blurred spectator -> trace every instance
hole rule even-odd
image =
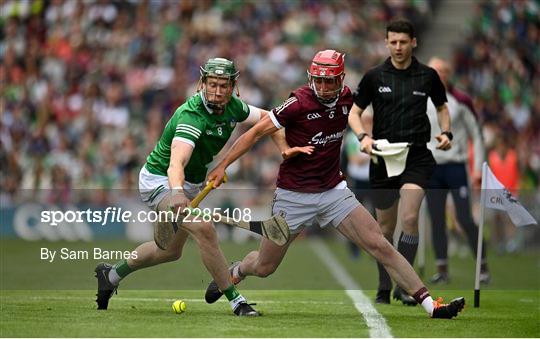
[[[359,77],[358,72],[379,61],[383,53],[375,27],[394,15],[407,15],[421,25],[429,13],[429,1],[383,1],[379,3],[347,1],[325,3],[306,0],[296,2],[226,1],[124,1],[6,0],[1,5],[0,76],[3,101],[0,130],[1,154],[6,164],[1,186],[2,192],[13,198],[20,188],[38,189],[49,188],[107,188],[136,187],[137,169],[151,149],[168,117],[193,89],[199,77],[198,65],[209,57],[222,56],[236,60],[241,72],[239,88],[244,99],[254,105],[270,108],[288,96],[290,89],[306,81],[305,64],[320,46],[350,50],[348,61],[357,69],[351,72],[351,80]],[[258,186],[273,187],[280,157],[270,144],[262,144],[241,163],[238,173],[241,178]],[[370,46],[365,51],[358,48],[360,42]]]
[[[476,11],[471,19],[470,32],[463,42],[455,51],[454,57],[455,77],[454,82],[475,98],[475,106],[482,125],[490,164],[504,159],[505,147],[510,149],[510,153],[515,162],[508,173],[499,173],[507,179],[514,178],[507,183],[515,193],[521,193],[520,201],[538,218],[539,182],[540,172],[540,94],[540,3],[534,0],[510,1],[503,0],[493,1],[484,0],[475,3]],[[513,234],[517,230],[512,226],[503,226],[507,221],[505,216],[495,214],[495,241],[499,243],[499,252],[513,251],[519,243]],[[506,142],[500,140],[502,132]]]
[[[411,18],[420,32],[427,22],[434,2],[426,0],[412,1],[257,1],[186,0],[182,1],[135,1],[7,0],[0,3],[0,92],[0,155],[4,162],[0,187],[3,201],[20,198],[20,189],[45,189],[61,181],[57,177],[65,174],[72,188],[135,188],[137,177],[135,162],[142,163],[159,136],[164,121],[196,86],[200,63],[210,57],[221,56],[234,59],[240,70],[239,88],[242,98],[252,104],[269,109],[282,102],[293,88],[307,81],[305,66],[317,49],[335,48],[347,52],[347,84],[356,85],[364,71],[382,60],[387,55],[381,35],[385,21],[397,15]],[[470,35],[456,53],[457,82],[476,97],[480,118],[498,127],[510,121],[517,133],[518,161],[526,171],[524,182],[537,188],[540,169],[540,76],[540,34],[538,26],[538,2],[531,0],[518,1],[483,1],[478,4]],[[237,177],[247,184],[271,188],[281,159],[274,147],[261,143],[238,164]]]
[[[540,35],[540,7],[538,2],[533,0],[513,1],[484,1],[476,3],[476,12],[471,21],[471,33],[455,51],[454,61],[457,83],[476,98],[475,105],[478,109],[479,119],[484,122],[495,122],[498,126],[505,126],[509,121],[513,127],[515,136],[519,139],[531,123],[535,123],[540,118],[533,113],[534,102],[540,93]],[[539,132],[537,128],[533,134],[538,135]]]
[[[489,165],[493,173],[503,186],[507,188],[512,194],[517,197],[520,178],[520,171],[518,163],[517,154],[516,150],[511,144],[509,137],[500,130],[495,140],[495,145],[488,155],[488,159]],[[493,240],[499,254],[507,252],[515,252],[517,246],[515,237],[516,233],[516,228],[509,219],[505,212],[498,211],[494,211]]]

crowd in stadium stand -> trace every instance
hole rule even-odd
[[[488,152],[488,159],[494,157],[504,149],[508,149],[512,152],[517,152],[517,163],[500,170],[500,176],[516,173],[512,178],[508,178],[509,188],[515,192],[520,188],[534,189],[539,187],[540,157],[540,9],[538,1],[482,1],[476,5],[477,11],[472,20],[469,35],[455,51],[456,84],[474,97],[475,108],[483,127],[483,134]]]
[[[414,21],[420,33],[429,16],[432,3],[428,1],[258,1],[76,1],[53,0],[49,2],[37,1],[4,1],[2,5],[0,54],[2,58],[0,73],[1,82],[0,157],[2,164],[1,193],[4,202],[17,198],[18,189],[65,188],[137,188],[138,171],[160,135],[163,125],[178,105],[195,92],[200,64],[210,57],[221,56],[233,59],[241,71],[239,85],[241,97],[250,104],[269,109],[286,99],[290,90],[306,81],[306,66],[318,49],[335,48],[347,52],[347,84],[354,89],[363,72],[387,56],[384,40],[384,23],[393,16],[406,16]],[[486,141],[491,148],[497,138],[508,138],[518,154],[519,175],[526,175],[528,186],[537,187],[540,164],[540,101],[538,5],[535,1],[487,1],[478,4],[469,35],[455,55],[457,83],[475,97],[477,112],[484,125]],[[246,180],[260,187],[273,187],[280,158],[271,143],[262,143],[233,169],[236,180]]]
[[[178,105],[195,92],[200,64],[210,57],[221,56],[233,59],[241,71],[239,87],[242,99],[256,106],[270,108],[287,98],[289,91],[305,81],[308,62],[318,49],[335,46],[347,52],[348,80],[353,87],[363,71],[385,56],[383,22],[396,15],[408,16],[421,26],[429,10],[427,1],[411,3],[394,1],[375,3],[300,1],[285,2],[199,1],[70,1],[54,0],[46,5],[41,1],[8,1],[2,6],[4,35],[0,47],[2,58],[2,113],[0,138],[5,172],[1,184],[4,197],[15,194],[19,188],[32,189],[63,186],[77,188],[136,188],[138,171],[160,135],[163,125]],[[256,185],[272,187],[280,157],[270,144],[260,146],[255,152],[245,157],[237,171],[238,179],[249,179]]]

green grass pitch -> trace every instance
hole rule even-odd
[[[93,269],[97,261],[89,260],[46,263],[39,260],[39,249],[43,246],[57,249],[64,247],[83,249],[91,245],[79,243],[52,243],[12,241],[3,239],[0,248],[2,269],[0,305],[0,336],[5,337],[369,337],[369,330],[363,318],[336,280],[318,259],[308,241],[299,241],[292,245],[282,265],[275,274],[266,279],[251,278],[239,285],[240,290],[264,315],[259,318],[238,318],[233,316],[227,303],[221,300],[213,305],[206,304],[202,296],[210,278],[203,268],[195,245],[189,241],[180,262],[166,264],[136,272],[123,281],[118,293],[112,298],[108,311],[96,311],[94,302],[95,284]],[[499,257],[491,253],[489,258],[493,276],[492,284],[482,291],[481,308],[472,308],[474,261],[469,257],[451,259],[452,284],[444,286],[429,286],[433,296],[442,296],[447,300],[457,296],[465,296],[468,304],[459,317],[450,321],[429,319],[421,307],[407,307],[397,303],[376,306],[377,311],[384,317],[394,337],[540,337],[539,252],[530,252],[518,255]],[[363,252],[359,260],[350,259],[345,244],[331,240],[327,245],[352,278],[362,287],[371,301],[374,297],[377,278],[375,262]],[[222,248],[231,261],[257,247],[256,241],[240,245],[224,242]],[[99,247],[131,250],[134,244],[113,241],[100,243]],[[179,316],[171,310],[173,299],[184,299],[187,304],[187,311]],[[428,262],[428,273],[432,274],[432,263]]]

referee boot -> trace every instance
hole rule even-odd
[[[398,286],[396,286],[393,293],[393,298],[396,300],[401,300],[404,305],[411,306],[416,306],[417,304],[416,300],[405,292],[403,289]]]
[[[215,302],[220,299],[223,293],[219,288],[216,282],[213,279],[208,286],[205,295],[205,299],[207,303],[211,304]],[[235,278],[233,272],[235,267],[240,265],[241,261],[236,261],[238,262],[233,262],[229,268],[229,272],[231,281],[235,286],[244,279],[239,277]]]
[[[457,316],[460,311],[464,308],[465,304],[465,300],[462,296],[458,298],[454,299],[448,304],[443,304],[443,299],[438,297],[436,301],[433,301],[434,309],[431,318],[451,319]]]
[[[98,306],[97,309],[100,310],[106,310],[110,299],[117,290],[118,286],[113,285],[110,281],[108,276],[113,266],[107,263],[101,263],[96,266],[95,270],[98,286],[96,297],[97,297],[96,301]]]

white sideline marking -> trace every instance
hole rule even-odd
[[[203,299],[175,298],[157,298],[135,297],[116,297],[116,296],[112,299],[115,301],[121,301],[128,302],[132,301],[151,302],[171,302],[180,299],[187,302],[204,303],[207,302]],[[330,305],[345,305],[345,302],[331,301],[285,301],[257,300],[251,300],[250,298],[250,302],[269,304],[291,304]],[[94,302],[95,297],[91,296],[90,297],[64,296],[60,297],[52,296],[33,296],[28,299],[37,300],[83,300],[90,301]],[[224,299],[221,299],[216,302],[227,303],[229,302]]]
[[[353,302],[355,307],[363,316],[369,329],[369,333],[370,337],[381,338],[391,338],[392,334],[383,316],[376,310],[367,297],[361,290],[361,287],[356,283],[323,242],[319,240],[310,240],[310,244],[316,254],[325,265],[335,278],[345,289],[347,294]]]

